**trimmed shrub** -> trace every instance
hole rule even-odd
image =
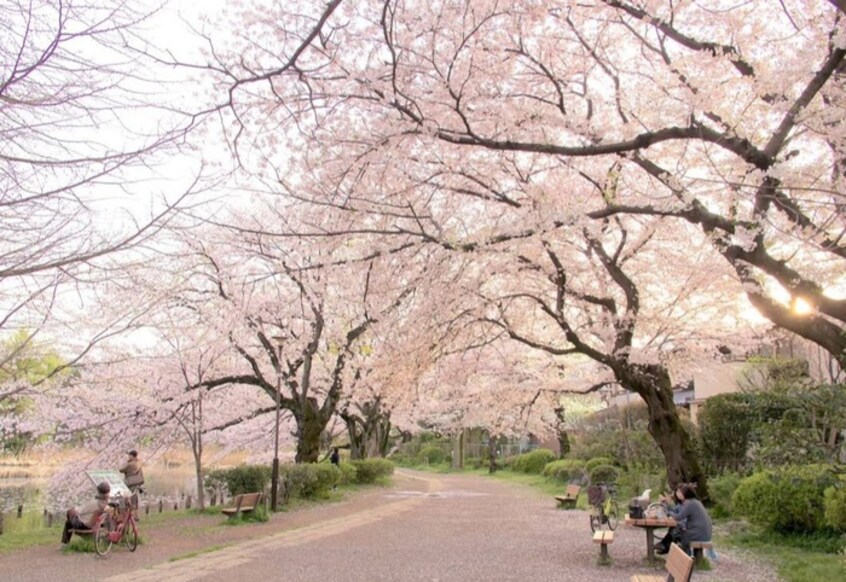
[[[588,473],[592,471],[597,467],[601,465],[614,465],[613,459],[606,457],[598,457],[588,460],[585,464],[585,468]]]
[[[437,464],[443,463],[445,461],[446,455],[440,447],[433,445],[428,445],[421,449],[418,455],[418,459],[420,463]]]
[[[314,463],[306,464],[287,464],[280,466],[280,481],[284,484],[286,501],[292,497],[298,497],[306,499],[312,499],[326,496],[329,490],[340,480],[342,473],[340,469],[331,464],[324,463],[320,464]]]
[[[720,476],[714,477],[708,480],[708,486],[710,498],[714,505],[711,511],[711,516],[722,518],[732,515],[733,511],[732,501],[733,495],[741,482],[741,476],[736,473],[727,472]]]
[[[355,466],[348,462],[341,462],[339,466],[340,474],[338,485],[349,485],[357,482],[357,470]]]
[[[828,487],[824,493],[824,514],[825,524],[830,527],[837,530],[846,530],[846,483],[842,482],[837,486]]]
[[[543,476],[565,483],[572,483],[585,484],[587,480],[587,474],[584,462],[576,459],[565,459],[550,462],[543,468]]]
[[[407,467],[413,467],[416,463],[416,459],[408,454],[401,452],[396,452],[390,456],[390,460],[395,463],[395,465]]]
[[[534,474],[540,474],[548,463],[554,461],[557,457],[554,452],[548,449],[536,449],[536,450],[517,456],[512,465],[512,470],[525,473]]]
[[[758,472],[742,480],[735,491],[732,500],[733,507],[738,513],[747,517],[751,522],[779,532],[812,532],[824,527],[824,490],[836,484],[837,478],[830,465],[804,465],[788,467],[782,469]]]
[[[359,484],[368,484],[373,483],[382,478],[392,475],[394,471],[394,465],[390,460],[378,458],[370,459],[352,461],[351,463],[356,469],[356,479]]]
[[[212,470],[208,472],[205,478],[206,485],[210,487],[224,485],[231,496],[245,493],[262,492],[266,489],[270,482],[272,470],[270,466],[260,465],[242,465],[233,468]]]
[[[589,472],[590,480],[591,483],[615,483],[619,476],[620,471],[615,467],[611,465],[598,465]]]

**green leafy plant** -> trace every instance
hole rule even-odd
[[[802,465],[758,472],[742,480],[737,487],[732,497],[732,506],[739,514],[747,517],[751,522],[771,530],[783,532],[812,532],[824,528],[824,491],[837,483],[837,477],[830,465]]]
[[[554,452],[548,449],[536,449],[536,450],[520,455],[515,458],[511,468],[515,471],[530,474],[541,474],[547,464],[556,460],[556,456]]]
[[[542,474],[547,477],[563,483],[576,483],[585,484],[587,481],[587,473],[584,461],[573,459],[564,459],[547,463],[544,468]]]
[[[231,496],[244,493],[263,492],[271,481],[271,467],[263,465],[242,465],[233,468],[212,470],[207,473],[205,477],[206,486],[210,488],[225,486]]]
[[[439,446],[433,445],[427,445],[427,446],[422,447],[418,455],[418,461],[422,464],[439,464],[445,462],[446,454]]]
[[[356,478],[358,483],[363,484],[369,484],[374,483],[393,474],[394,470],[394,465],[390,460],[378,458],[370,459],[352,461],[351,463],[356,469]]]
[[[591,483],[613,483],[617,481],[620,473],[619,469],[611,465],[598,465],[592,469],[589,473]]]

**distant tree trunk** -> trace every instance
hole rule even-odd
[[[352,411],[348,405],[338,414],[346,424],[351,450],[351,459],[363,459],[369,457],[386,457],[391,431],[390,412],[382,411],[381,400],[378,396],[373,401],[354,405],[358,410],[358,414]]]
[[[487,450],[489,467],[489,474],[493,474],[498,468],[496,460],[496,438],[493,434],[489,434],[488,441],[488,445]]]
[[[464,468],[464,431],[462,428],[457,436],[453,437],[453,449],[452,462],[451,464],[452,468]]]
[[[557,424],[556,429],[559,446],[559,458],[563,458],[570,452],[571,448],[568,434],[565,423],[565,407],[558,407],[554,409],[557,420]]]

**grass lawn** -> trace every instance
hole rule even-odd
[[[835,536],[827,535],[809,536],[768,534],[749,529],[732,533],[724,539],[731,545],[744,548],[764,557],[775,566],[781,578],[787,582],[829,582],[835,580],[846,580],[846,553],[834,553],[834,547],[843,545]],[[823,547],[828,551],[819,551]]]
[[[0,553],[6,552],[38,545],[58,545],[61,538],[63,523],[55,524],[49,528],[44,525],[42,515],[37,512],[26,512],[20,520],[12,514],[5,515],[4,532],[0,537]]]

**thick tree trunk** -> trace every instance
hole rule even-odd
[[[649,415],[649,432],[661,450],[666,462],[668,483],[672,486],[679,483],[696,483],[699,497],[707,500],[708,494],[706,478],[699,464],[697,455],[690,436],[682,424],[673,401],[672,386],[668,371],[661,365],[633,365],[625,364],[614,369],[618,380],[626,388],[638,394],[646,403]]]
[[[568,432],[564,429],[558,429],[559,454],[559,458],[564,458],[570,452],[571,448]]]
[[[453,439],[453,449],[452,462],[451,464],[452,468],[464,468],[464,442],[465,432],[463,428]]]
[[[365,440],[363,432],[360,428],[356,418],[348,415],[342,415],[347,427],[348,438],[350,443],[350,458],[353,460],[360,460],[365,458],[366,453]]]
[[[293,415],[297,424],[297,447],[295,459],[295,463],[316,463],[319,459],[321,438],[330,417],[322,414],[315,398],[309,398],[299,412]]]

